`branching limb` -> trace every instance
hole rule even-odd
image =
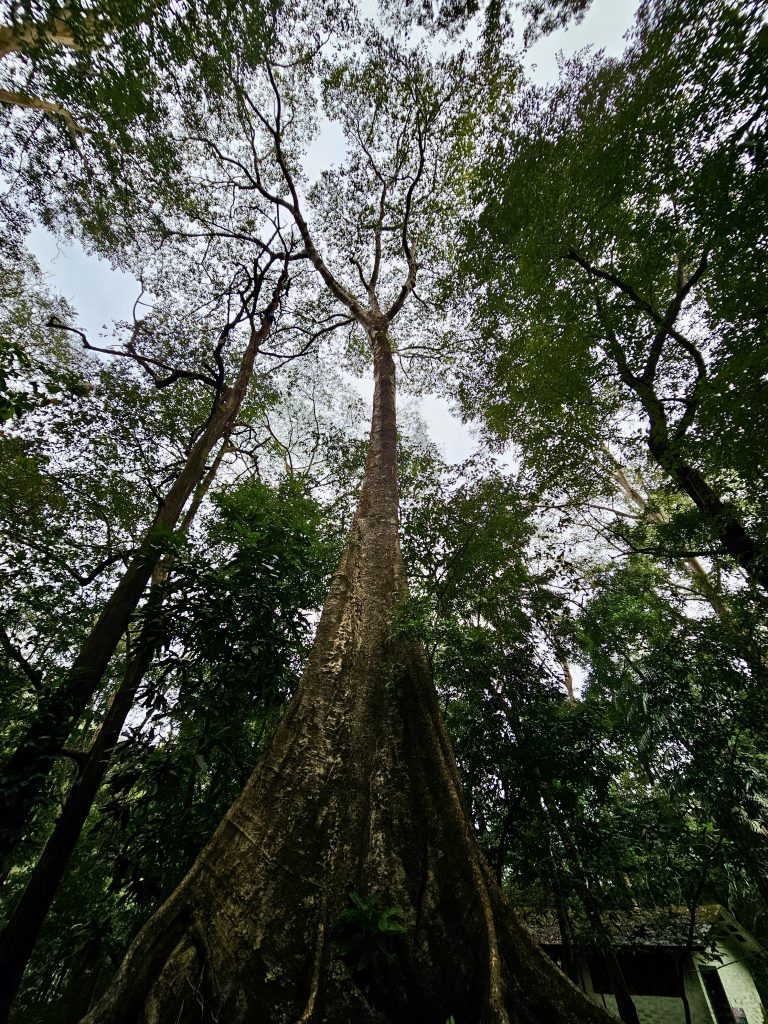
[[[262,354],[271,357],[281,359],[280,366],[304,355],[323,337],[332,333],[338,329],[351,325],[356,321],[354,317],[348,316],[340,319],[315,331],[311,332],[301,328],[294,328],[308,335],[308,340],[297,352],[287,355],[282,353],[261,349]],[[274,372],[274,366],[270,372]]]
[[[217,380],[210,375],[171,366],[163,361],[137,353],[135,346],[135,336],[138,330],[135,328],[132,336],[123,349],[119,349],[97,346],[90,343],[85,332],[77,328],[63,324],[52,315],[45,326],[75,334],[80,338],[85,349],[114,356],[133,359],[148,373],[156,387],[162,389],[182,378],[196,380],[215,388],[219,385]],[[155,368],[162,370],[168,376],[162,377]]]
[[[79,770],[85,765],[87,756],[86,752],[72,748],[64,747],[61,752],[62,756],[74,762],[77,766]]]
[[[641,376],[649,385],[653,382],[666,338],[673,337],[678,343],[696,362],[698,374],[706,375],[703,360],[695,345],[673,327],[690,292],[706,270],[708,263],[708,254],[705,250],[694,273],[685,282],[681,265],[678,269],[678,287],[676,292],[663,315],[658,314],[649,302],[645,304],[645,310],[659,328],[653,340],[646,365]]]
[[[251,109],[271,136],[274,144],[276,160],[291,197],[290,202],[281,199],[279,203],[290,211],[295,221],[306,250],[307,257],[318,272],[331,293],[339,301],[348,308],[355,318],[362,323],[367,323],[369,318],[367,312],[351,292],[342,285],[331,271],[316,248],[307,223],[302,213],[297,188],[284,151],[282,141],[282,102],[278,86],[271,67],[267,64],[267,73],[275,100],[275,125],[271,124],[251,101],[248,101]]]
[[[102,559],[87,574],[83,574],[76,570],[65,560],[59,557],[46,545],[35,542],[28,537],[14,537],[15,542],[26,547],[43,554],[49,563],[56,566],[64,571],[82,587],[90,585],[108,568],[126,559],[132,552],[125,550],[121,550],[113,552]]]
[[[0,103],[12,106],[34,109],[61,116],[67,127],[73,149],[78,149],[77,133],[82,133],[86,130],[78,124],[70,112],[63,106],[56,102],[22,94],[18,92],[0,88]]]
[[[671,551],[658,548],[644,547],[634,546],[625,536],[623,539],[631,548],[631,554],[646,554],[656,556],[663,558],[678,559],[690,559],[702,557],[715,558],[729,554],[724,548],[712,549],[681,550]]]
[[[386,319],[390,324],[400,311],[408,297],[415,287],[417,278],[418,266],[409,238],[410,225],[413,208],[414,194],[424,173],[426,154],[426,144],[424,131],[420,125],[417,131],[417,140],[419,155],[417,167],[407,190],[401,232],[401,240],[408,267],[408,274],[398,295],[386,314]]]
[[[608,282],[628,297],[634,306],[647,314],[659,330],[653,341],[648,361],[642,375],[644,382],[650,384],[653,379],[663,343],[667,336],[674,338],[693,358],[694,344],[674,327],[674,323],[688,295],[707,270],[709,252],[705,250],[694,272],[678,290],[664,314],[659,313],[650,302],[642,298],[632,285],[613,272],[602,269],[591,263],[572,246],[568,251],[568,257],[573,260],[591,276]]]
[[[13,642],[4,627],[0,624],[0,646],[7,656],[19,666],[30,682],[35,691],[40,692],[43,684],[43,675],[41,671],[30,663],[23,653]]]
[[[607,282],[630,299],[633,305],[647,314],[656,326],[687,349],[692,343],[674,327],[674,322],[691,290],[700,280],[709,265],[709,251],[703,252],[697,266],[686,283],[676,293],[666,313],[660,313],[645,299],[640,296],[633,286],[609,270],[605,270],[591,262],[575,249],[569,248],[567,257],[575,261],[593,277]],[[653,359],[653,350],[649,358],[649,364],[643,374],[652,380],[658,356]]]

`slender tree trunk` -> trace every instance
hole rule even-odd
[[[559,659],[563,672],[563,680],[568,696],[568,700],[570,704],[575,704],[575,695],[573,675],[568,660],[564,657],[560,657]]]
[[[548,848],[547,853],[552,873],[551,877],[552,895],[561,939],[563,968],[566,974],[575,984],[579,983],[578,961],[574,948],[572,931],[568,909],[561,881],[561,868],[555,856],[550,834],[548,838]]]
[[[122,681],[111,703],[101,727],[67,796],[61,812],[33,870],[22,894],[0,936],[0,1022],[6,1022],[28,962],[106,771],[126,717],[132,706],[136,692],[151,662],[155,648],[154,623],[148,621],[142,630],[134,656],[129,663]]]
[[[147,605],[145,617],[134,652],[97,733],[85,756],[59,815],[21,895],[0,935],[0,1024],[6,1021],[46,918],[110,763],[114,749],[143,679],[150,666],[160,638],[157,618],[164,597],[161,588],[168,570],[161,564],[154,569],[153,589]],[[186,531],[216,475],[225,449],[222,445],[205,477],[198,487],[181,527]]]
[[[768,556],[763,548],[747,532],[732,510],[720,498],[699,471],[680,458],[672,444],[659,443],[649,438],[649,450],[661,467],[665,469],[682,491],[687,494],[714,528],[725,550],[744,570],[749,578],[760,585],[763,589],[768,590]]]
[[[14,752],[0,769],[0,869],[8,863],[29,822],[50,770],[65,744],[70,732],[96,691],[161,555],[159,540],[162,533],[176,527],[185,505],[203,476],[209,455],[218,441],[228,433],[240,407],[251,378],[256,354],[269,333],[287,277],[284,272],[275,288],[258,330],[253,329],[234,385],[222,389],[201,435],[191,450],[182,469],[162,501],[152,525],[143,538],[124,574],[104,606],[65,679],[55,690],[44,691],[32,722],[21,738]]]
[[[710,605],[717,616],[721,618],[727,615],[727,608],[721,596],[713,584],[707,571],[696,556],[680,559],[684,569],[689,576],[700,593]],[[604,449],[613,467],[613,476],[623,492],[639,511],[645,514],[649,520],[662,524],[665,520],[661,513],[648,510],[648,500],[629,480],[622,466],[605,445]]]
[[[600,906],[591,889],[579,850],[557,805],[548,800],[546,786],[537,767],[533,766],[532,773],[538,784],[540,801],[551,827],[559,838],[569,858],[574,875],[579,883],[579,895],[591,928],[595,934],[601,953],[604,959],[621,1018],[627,1024],[640,1024],[637,1011],[623,975],[609,932],[604,923]],[[502,692],[489,685],[488,690],[507,720],[514,735],[520,735],[522,731],[520,719]],[[551,843],[549,856],[553,857]]]
[[[184,881],[139,933],[111,987],[84,1020],[88,1024],[199,1024],[205,1022],[292,1024],[444,1024],[452,1016],[457,1024],[609,1023],[610,1018],[572,985],[514,920],[478,847],[464,805],[457,771],[422,648],[393,629],[394,612],[406,589],[398,532],[394,366],[384,322],[370,319],[368,331],[374,357],[375,394],[371,436],[359,506],[324,608],[308,666],[265,756]],[[351,895],[401,909],[405,930],[401,935],[366,925],[364,917],[342,923]],[[368,951],[362,962],[349,948]]]

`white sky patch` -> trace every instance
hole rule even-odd
[[[69,301],[77,313],[75,326],[85,331],[90,341],[95,343],[103,328],[118,320],[131,321],[132,307],[141,290],[138,281],[126,272],[114,269],[107,260],[85,252],[79,242],[69,243],[58,239],[45,228],[37,226],[28,237],[28,247],[38,260],[49,281],[52,291]]]
[[[464,461],[476,450],[477,442],[470,428],[464,424],[451,412],[448,401],[441,396],[432,394],[422,399],[420,403],[420,412],[428,427],[432,438],[448,462],[453,463]]]
[[[604,50],[608,57],[620,57],[625,45],[624,36],[633,24],[635,12],[638,6],[638,0],[594,0],[581,23],[572,25],[542,38],[529,49],[524,59],[524,64],[531,78],[536,84],[544,85],[557,79],[557,56],[560,51],[567,57],[590,45],[594,51]]]
[[[317,134],[308,148],[302,161],[303,168],[310,181],[315,181],[321,171],[340,164],[346,155],[346,141],[339,123],[330,121],[323,117]]]

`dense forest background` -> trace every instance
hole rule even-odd
[[[586,50],[562,62],[555,85],[532,85],[521,68],[520,47],[583,13],[587,2],[427,6],[391,1],[370,21],[350,2],[316,6],[156,0],[7,0],[0,25],[2,226],[0,285],[0,605],[1,953],[14,980],[2,1006],[20,1024],[77,1022],[104,990],[137,930],[181,881],[265,750],[307,661],[323,601],[355,513],[366,459],[367,413],[348,377],[368,366],[358,294],[392,313],[391,338],[401,391],[443,394],[477,431],[476,453],[461,464],[447,464],[414,410],[399,422],[400,527],[410,595],[397,606],[395,634],[423,642],[452,741],[476,838],[512,906],[555,910],[571,936],[610,945],[612,914],[637,908],[726,904],[763,944],[768,943],[768,488],[767,210],[768,26],[758,0],[643,0],[620,60]],[[26,238],[38,222],[141,282],[131,318],[93,337],[31,256]],[[302,155],[328,121],[345,133],[340,162],[309,183]]]

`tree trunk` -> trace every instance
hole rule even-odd
[[[692,500],[721,543],[723,548],[742,568],[750,581],[768,591],[768,555],[763,546],[751,537],[731,506],[722,501],[700,472],[682,458],[679,451],[679,443],[670,438],[668,421],[663,404],[654,391],[646,384],[640,386],[634,378],[632,386],[649,418],[648,450],[657,463],[669,476],[680,490]]]
[[[731,508],[721,500],[699,471],[681,459],[674,445],[657,442],[652,437],[648,443],[649,450],[661,467],[665,469],[682,491],[687,494],[713,527],[725,550],[743,568],[749,579],[760,585],[763,589],[768,590],[768,557],[763,547],[750,536]]]
[[[223,388],[217,397],[210,417],[180,472],[161,503],[152,525],[143,538],[123,576],[105,604],[62,684],[43,693],[34,719],[20,740],[14,752],[0,769],[0,878],[23,834],[43,788],[47,775],[65,744],[71,730],[95,693],[161,556],[162,533],[175,529],[186,503],[203,476],[208,458],[215,444],[228,433],[240,407],[250,381],[256,354],[269,333],[288,276],[283,272],[262,318],[260,330],[253,329],[234,386]]]
[[[370,319],[368,331],[374,357],[375,394],[371,437],[359,507],[324,607],[309,664],[265,756],[184,881],[139,933],[111,987],[84,1020],[88,1024],[200,1024],[206,1022],[292,1024],[445,1024],[452,1016],[457,1024],[523,1024],[608,1023],[612,1018],[585,998],[545,956],[510,913],[476,843],[462,797],[459,778],[422,648],[393,629],[396,608],[406,589],[398,532],[394,365],[383,320]],[[352,893],[368,908],[399,907],[405,931],[386,931],[386,918],[353,911]]]
[[[538,769],[534,769],[534,774],[539,778],[540,796],[543,808],[569,859],[572,872],[579,885],[578,893],[593,935],[596,947],[604,961],[612,991],[615,997],[620,1018],[627,1024],[640,1024],[639,1017],[621,968],[609,930],[605,924],[599,899],[593,893],[579,850],[568,831],[568,827],[556,803],[548,799],[546,784],[541,781]]]
[[[728,610],[720,594],[713,584],[707,571],[697,557],[686,557],[679,560],[693,582],[695,587],[708,603],[719,618],[727,616]],[[611,452],[605,444],[603,448],[613,467],[613,477],[629,500],[651,521],[663,524],[667,521],[661,513],[649,509],[647,500],[637,488],[632,485],[620,463]]]
[[[5,1024],[34,947],[111,759],[112,752],[128,713],[132,707],[136,692],[150,664],[155,648],[155,640],[148,622],[140,635],[135,655],[129,663],[122,681],[107,711],[106,716],[69,792],[51,833],[19,899],[0,935],[0,1024]]]
[[[547,852],[551,870],[551,876],[552,896],[556,914],[561,941],[563,970],[566,974],[575,984],[579,984],[579,977],[578,960],[574,948],[570,918],[561,880],[561,867],[555,856],[551,839],[549,834]]]
[[[654,389],[652,381],[632,373],[626,355],[613,331],[606,325],[607,352],[617,367],[620,379],[635,395],[647,415],[649,427],[646,443],[652,457],[674,482],[678,489],[692,500],[720,541],[724,550],[743,568],[749,580],[768,590],[768,553],[763,545],[751,537],[731,506],[724,502],[699,472],[680,455],[680,441],[685,432],[676,437],[674,431],[670,434],[670,427],[664,403]],[[598,299],[598,312],[602,308]]]
[[[163,599],[161,587],[168,574],[166,567],[161,563],[154,570],[151,593],[145,611],[145,617],[134,652],[94,739],[86,753],[59,815],[21,895],[0,935],[0,1024],[5,1024],[46,918],[111,761],[113,752],[142,681],[148,670],[161,637],[157,618]],[[181,527],[185,533],[215,477],[226,447],[223,443],[205,477],[198,487]]]

